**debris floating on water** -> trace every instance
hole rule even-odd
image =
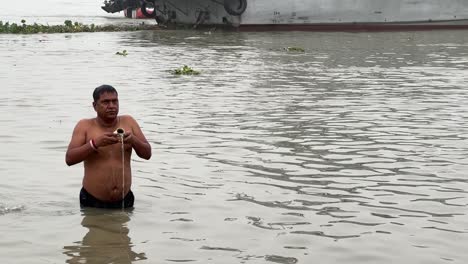
[[[300,47],[287,47],[284,49],[290,52],[305,52],[305,49],[304,49]]]

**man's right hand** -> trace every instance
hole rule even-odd
[[[97,148],[104,147],[106,146],[115,144],[120,142],[120,136],[111,132],[107,132],[102,135],[94,140],[95,144]]]

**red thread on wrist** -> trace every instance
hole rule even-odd
[[[96,144],[94,139],[92,139],[92,141],[93,145],[96,150],[98,149],[98,146]]]
[[[97,151],[98,148],[95,143],[94,139],[91,139],[89,143],[90,143],[91,148],[96,151]]]

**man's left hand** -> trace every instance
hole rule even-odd
[[[128,144],[133,145],[134,139],[134,138],[131,132],[125,132],[124,135],[123,140],[125,144]]]

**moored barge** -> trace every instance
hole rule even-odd
[[[108,0],[107,3],[113,3],[120,8],[136,7],[140,8],[146,17],[154,17],[161,26],[210,27],[222,27],[240,30],[301,30],[324,31],[361,30],[402,30],[447,29],[468,29],[468,0],[310,0]]]

